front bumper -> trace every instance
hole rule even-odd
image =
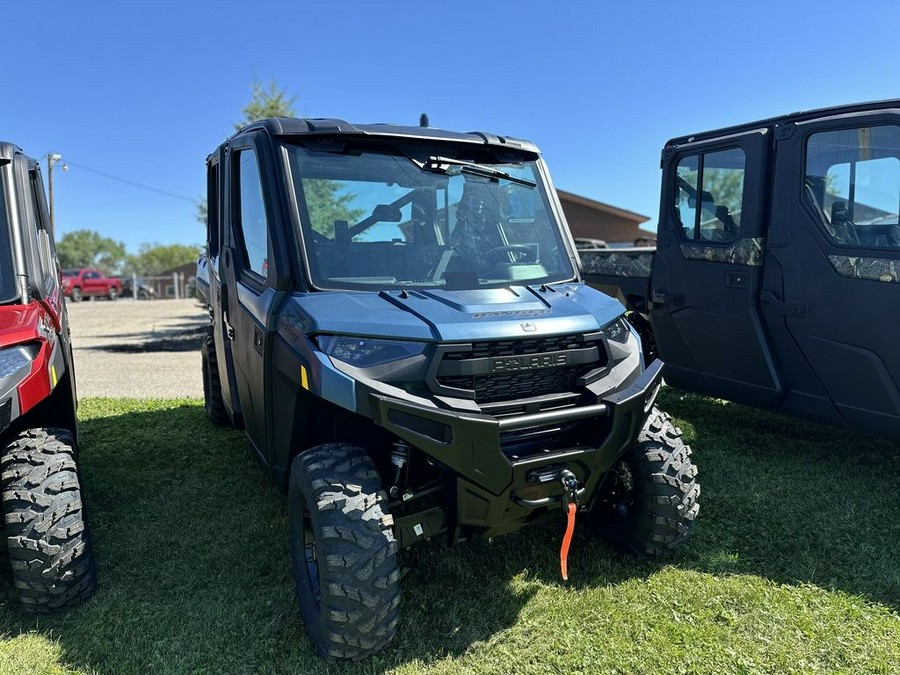
[[[580,500],[583,505],[592,497],[600,479],[635,441],[654,402],[662,381],[662,362],[657,360],[648,367],[632,385],[593,404],[509,417],[501,417],[428,408],[376,393],[370,394],[370,405],[374,422],[428,455],[456,475],[455,511],[455,531],[467,528],[478,531],[484,536],[491,536],[516,528],[538,508],[549,506],[561,498],[562,485],[553,478],[555,471],[571,470],[578,479]],[[512,432],[545,428],[579,420],[598,420],[598,433],[591,443],[556,449],[545,449],[522,456],[504,450],[504,439]]]

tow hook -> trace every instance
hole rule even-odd
[[[561,574],[564,581],[568,581],[567,564],[567,559],[575,524],[575,518],[578,506],[578,481],[574,474],[568,470],[562,470],[560,477],[563,489],[562,504],[567,517],[567,523],[560,551],[560,556]]]

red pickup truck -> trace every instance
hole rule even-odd
[[[112,277],[105,277],[103,273],[97,269],[83,268],[81,269],[63,269],[62,274],[62,285],[65,296],[70,298],[74,302],[80,302],[83,298],[96,296],[105,297],[111,300],[115,300],[122,294],[122,280]]]

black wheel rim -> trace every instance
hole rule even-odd
[[[302,518],[303,538],[303,551],[309,583],[309,587],[313,598],[318,607],[320,603],[320,587],[318,565],[317,560],[315,536],[308,506],[304,505]]]

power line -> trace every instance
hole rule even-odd
[[[127,184],[131,186],[146,190],[167,196],[190,202],[195,205],[201,200],[176,193],[171,192],[150,186],[125,178],[117,176],[70,161],[67,157],[64,162],[69,165],[112,180]]]

